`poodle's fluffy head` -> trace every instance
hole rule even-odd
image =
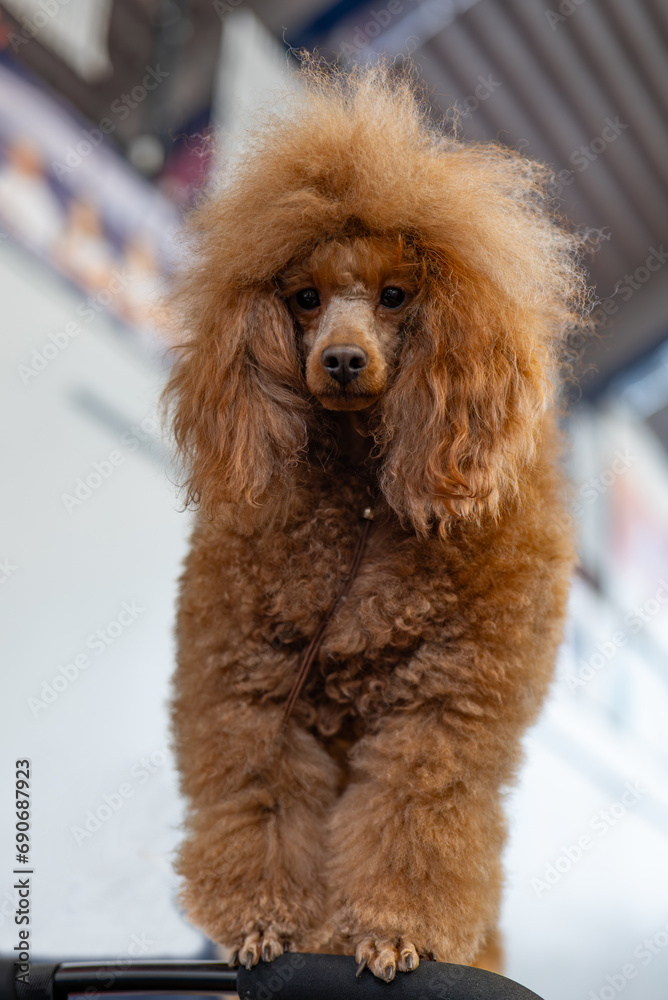
[[[378,488],[404,524],[422,534],[435,528],[444,534],[452,519],[495,515],[518,488],[523,471],[536,455],[563,340],[584,318],[587,289],[579,263],[580,241],[556,222],[544,201],[548,170],[495,143],[473,144],[445,135],[432,123],[409,77],[379,69],[330,74],[310,67],[303,75],[303,88],[280,114],[266,117],[250,137],[242,155],[190,219],[193,258],[179,293],[188,330],[167,388],[177,443],[185,461],[189,499],[212,511],[218,504],[265,505],[289,488],[296,465],[308,461],[309,446],[336,409],[365,409]]]

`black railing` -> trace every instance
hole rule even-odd
[[[0,959],[0,1000],[61,1000],[78,995],[93,1000],[103,994],[146,994],[171,995],[232,993],[244,1000],[362,1000],[375,997],[432,1000],[541,1000],[533,992],[502,976],[470,967],[425,961],[411,973],[399,973],[391,983],[380,982],[366,969],[358,979],[355,974],[355,963],[352,957],[287,953],[272,962],[260,964],[250,970],[233,968],[216,961],[133,961],[124,967],[112,961],[96,962],[32,963],[26,982],[16,978],[17,968],[13,959]]]

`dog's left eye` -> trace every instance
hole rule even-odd
[[[394,309],[402,305],[405,300],[405,293],[399,288],[393,287],[389,287],[384,289],[380,297],[380,303],[385,307]]]
[[[295,299],[298,306],[305,310],[312,310],[316,308],[320,305],[320,300],[316,289],[308,288],[297,293]]]

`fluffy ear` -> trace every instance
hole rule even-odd
[[[222,502],[260,505],[271,493],[279,493],[307,440],[306,406],[292,320],[285,305],[272,288],[239,290],[196,308],[196,327],[190,340],[181,347],[163,398],[171,417],[175,439],[184,466],[188,503],[195,502],[209,512]]]
[[[506,498],[516,492],[522,468],[533,458],[541,431],[541,417],[550,396],[551,349],[533,324],[539,317],[522,315],[520,310],[503,304],[497,291],[479,275],[467,274],[465,267],[454,268],[447,279],[429,279],[420,310],[407,332],[395,381],[382,402],[376,438],[377,449],[384,462],[379,483],[387,500],[401,518],[423,535],[435,526],[443,537],[452,518],[478,518],[487,513],[495,515]]]

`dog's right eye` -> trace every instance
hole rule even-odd
[[[395,309],[401,306],[405,300],[405,294],[402,289],[394,287],[388,287],[383,290],[380,299],[380,303],[384,306],[391,309]]]
[[[301,309],[308,310],[312,310],[316,308],[320,305],[320,300],[316,289],[309,288],[300,291],[296,294],[295,299],[297,304]]]

